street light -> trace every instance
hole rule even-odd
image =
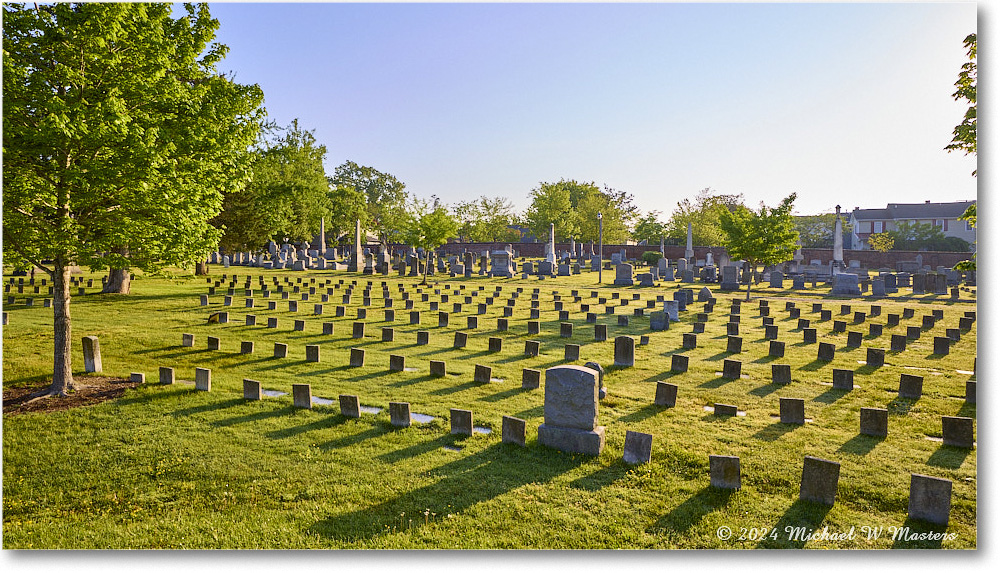
[[[599,231],[599,281],[598,279],[599,285],[602,281],[603,261],[603,216],[601,212],[598,213]]]

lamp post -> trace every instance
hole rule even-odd
[[[603,261],[603,216],[601,212],[598,213],[599,231],[599,281],[598,279],[599,285],[602,281]]]

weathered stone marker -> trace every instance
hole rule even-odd
[[[685,355],[677,354],[673,354],[671,357],[671,371],[679,373],[687,372],[689,363],[689,357]]]
[[[90,373],[98,373],[102,372],[102,362],[98,337],[96,336],[85,336],[82,340],[83,353],[84,359],[84,371]]]
[[[502,419],[502,443],[512,443],[523,447],[525,445],[526,433],[526,424],[525,420],[505,415]]]
[[[243,379],[243,397],[247,400],[261,400],[262,392],[262,387],[259,381],[248,379]]]
[[[550,368],[545,371],[545,380],[544,423],[538,427],[538,439],[540,444],[564,451],[594,455],[599,455],[605,444],[605,427],[597,425],[599,400],[598,396],[599,386],[598,372],[589,368],[571,365]]]
[[[900,374],[899,390],[898,394],[899,398],[918,399],[921,397],[922,393],[923,377],[909,374]]]
[[[365,350],[358,348],[351,348],[350,352],[349,365],[352,367],[363,367],[365,359]]]
[[[802,425],[805,423],[804,406],[804,399],[796,398],[779,398],[779,419],[781,423]]]
[[[624,462],[630,464],[639,464],[648,463],[651,458],[652,441],[653,435],[629,430],[626,433],[623,455]]]
[[[409,427],[411,423],[410,404],[406,402],[390,402],[389,405],[390,421],[393,426],[402,427]]]
[[[306,345],[305,349],[306,359],[307,362],[320,362],[320,345]]]
[[[740,464],[738,456],[729,456],[709,455],[710,469],[710,485],[715,488],[739,490],[741,486]]]
[[[452,408],[450,411],[451,427],[450,434],[468,435],[471,436],[473,432],[473,416],[472,411]]]
[[[865,435],[879,437],[887,437],[888,429],[888,409],[862,407],[860,411],[860,434]]]
[[[536,369],[523,368],[522,373],[522,389],[536,389],[540,387],[541,371]]]
[[[145,382],[145,373],[130,373],[130,382],[144,384]]]
[[[942,416],[942,433],[944,445],[962,448],[974,448],[974,419],[967,417]]]
[[[722,417],[736,417],[738,414],[738,410],[737,406],[728,404],[716,403],[713,406],[714,415]]]
[[[801,478],[799,499],[832,506],[835,502],[839,477],[840,463],[809,456],[804,457],[802,477]]]
[[[400,372],[404,371],[405,367],[405,356],[401,355],[390,355],[389,360],[389,371],[394,372]]]
[[[338,399],[340,408],[341,415],[350,418],[360,418],[360,404],[358,396],[354,395],[339,395]]]
[[[474,370],[474,382],[481,383],[488,383],[491,381],[492,373],[492,368],[488,366],[476,364]]]
[[[208,336],[207,339],[207,346],[208,350],[220,350],[220,339],[217,337]]]
[[[832,376],[833,374],[833,388],[839,390],[847,390],[849,391],[854,389],[853,379],[854,371],[846,369],[833,369]]]
[[[908,518],[926,521],[934,524],[947,525],[949,520],[952,490],[952,480],[917,474],[911,474],[908,510]]]
[[[658,406],[673,407],[676,405],[676,399],[678,388],[679,387],[675,384],[664,382],[657,382],[656,392],[654,400],[654,404]]]
[[[772,364],[771,369],[771,375],[772,383],[777,384],[786,385],[792,383],[791,372],[791,366],[787,364]]]
[[[296,408],[312,409],[311,388],[309,384],[292,384],[293,406]]]
[[[634,358],[635,338],[628,336],[619,336],[615,338],[614,357],[614,365],[620,367],[632,367],[634,364]]]
[[[884,359],[885,353],[884,349],[868,348],[866,355],[866,365],[873,367],[880,367],[884,366]]]
[[[204,368],[195,368],[195,386],[196,390],[209,392],[211,389],[211,370]]]
[[[159,384],[174,384],[175,380],[174,369],[171,367],[159,367]]]
[[[726,359],[723,364],[723,370],[722,377],[726,379],[735,380],[741,377],[742,362],[741,361]]]
[[[430,367],[430,375],[438,377],[442,377],[446,376],[446,365],[445,361],[431,360],[429,365]]]

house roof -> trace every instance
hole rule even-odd
[[[856,220],[889,220],[912,219],[955,219],[961,216],[969,206],[976,203],[976,201],[960,201],[947,203],[933,203],[929,202],[910,204],[891,203],[882,209],[854,209],[851,216]]]

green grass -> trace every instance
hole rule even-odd
[[[432,277],[438,284],[423,289],[504,289],[474,330],[464,329],[486,292],[438,329],[437,314],[420,301],[415,279],[319,271],[305,274],[230,267],[240,278],[231,308],[222,308],[225,286],[200,307],[198,295],[208,293],[204,277],[136,278],[131,296],[89,294],[73,297],[74,369],[83,381],[79,338],[99,335],[105,375],[146,372],[147,384],[113,402],[51,414],[27,414],[3,418],[4,548],[976,548],[976,452],[942,446],[940,416],[975,416],[975,406],[963,403],[976,349],[975,327],[944,356],[932,355],[932,337],[954,327],[974,302],[911,295],[908,288],[886,300],[847,300],[825,296],[829,288],[788,291],[754,288],[753,301],[742,305],[743,353],[725,354],[729,300],[745,296],[714,290],[718,303],[695,350],[681,350],[681,333],[689,332],[702,303],[693,304],[667,332],[649,332],[648,318],[632,317],[632,310],[684,286],[668,282],[662,289],[596,287],[594,274],[543,280]],[[521,369],[563,365],[563,344],[582,345],[579,362],[597,361],[607,369],[599,422],[607,427],[607,446],[598,458],[556,451],[536,444],[537,426],[543,421],[544,386],[538,390],[521,390]],[[41,384],[51,373],[51,310],[40,307],[43,295],[16,295],[15,305],[4,305],[11,322],[3,330],[3,387]],[[357,287],[345,317],[334,317],[343,286],[325,304],[323,317],[311,314],[324,288],[288,313],[287,301],[260,296],[254,280],[257,309],[244,309],[242,285],[246,274],[350,282],[374,281],[366,336],[361,342],[351,338],[362,287]],[[942,542],[893,542],[887,529],[906,525],[917,531],[942,529],[906,520],[910,472],[954,481],[948,539]],[[885,315],[910,307],[917,311],[877,339],[868,338],[867,323],[847,330],[864,330],[860,350],[846,348],[847,333],[832,334],[832,320],[820,322],[810,305],[822,301],[836,318],[842,303],[867,311],[872,303],[882,305],[882,316],[867,321],[885,324]],[[294,410],[290,396],[247,402],[242,397],[242,379],[260,380],[264,388],[291,392],[291,383],[310,383],[314,397],[358,394],[362,404],[384,408],[359,419],[344,419],[336,405]],[[832,508],[797,501],[803,456],[816,456],[841,463],[837,502]],[[886,352],[886,366],[863,367],[866,347],[887,348],[891,334],[903,333],[933,309],[944,309],[944,319],[901,353]],[[710,454],[740,456],[743,488],[735,493],[709,488],[708,458]],[[794,300],[817,329],[819,342],[834,342],[837,356],[830,364],[816,361],[817,345],[805,345],[783,301]],[[654,434],[652,463],[631,467],[620,461],[627,429]],[[889,437],[883,441],[858,435],[860,407],[889,407]],[[787,356],[771,360],[758,315],[757,298],[768,298]],[[158,366],[174,366],[179,380],[193,380],[195,367],[212,368],[212,392],[196,392],[191,384],[156,385]],[[636,366],[613,369],[613,337],[649,334],[648,346],[636,346]],[[389,401],[409,401],[412,411],[435,416],[435,421],[398,430],[388,423]],[[449,408],[472,409],[476,424],[493,432],[463,438],[449,435]],[[856,528],[855,539],[836,541],[788,541],[785,527],[828,528],[832,534]],[[588,298],[591,290],[643,298],[616,309],[632,324],[618,327],[616,318]],[[528,420],[527,448],[500,443],[501,417],[508,414]],[[778,424],[778,397],[796,397],[807,401],[805,427]],[[386,280],[395,299],[395,342],[382,343],[381,281]],[[570,290],[578,289],[609,334],[608,342],[597,342]],[[924,375],[924,395],[919,401],[897,398],[900,373]],[[653,407],[656,380],[679,385],[676,408]],[[558,290],[575,328],[572,339],[560,338],[552,291]],[[833,367],[855,370],[855,391],[833,391],[830,385]],[[523,287],[507,333],[494,328],[511,291]],[[526,334],[532,289],[539,288],[541,335]],[[793,383],[781,387],[769,383],[771,363],[791,364]],[[727,357],[742,360],[744,378],[728,381],[716,374]],[[737,404],[746,416],[718,419],[704,408],[716,402]],[[403,282],[423,317],[413,326],[395,285]],[[504,380],[483,385],[472,382],[475,363],[493,366],[493,377]],[[389,353],[404,355],[415,372],[388,373]],[[690,357],[689,372],[672,375],[670,354],[682,352]],[[366,349],[366,366],[346,367],[352,346]],[[430,378],[428,360],[446,360],[448,377]],[[320,364],[305,362],[305,344],[322,346]],[[541,356],[524,358],[524,340],[541,340]],[[502,336],[504,349],[498,355],[487,352],[489,336]],[[452,349],[454,331],[470,333],[466,349]],[[226,309],[229,324],[207,324],[207,315]],[[288,344],[288,358],[272,359],[274,341]],[[886,528],[877,540],[866,540],[860,528]],[[430,345],[416,346],[416,330],[430,330]],[[206,336],[219,336],[222,351],[207,351]],[[252,356],[238,354],[241,340],[256,342]],[[195,347],[181,347],[181,332],[195,334]],[[324,337],[320,323],[333,322],[335,335]],[[778,531],[778,539],[758,539],[760,530]],[[719,539],[720,526],[734,530],[734,539]],[[257,326],[244,326],[244,314],[257,314]],[[268,317],[279,317],[279,329],[265,328]],[[306,321],[304,332],[292,330],[293,319]],[[19,303],[26,296],[36,296],[33,309]],[[278,301],[277,310],[265,310],[267,301]]]

